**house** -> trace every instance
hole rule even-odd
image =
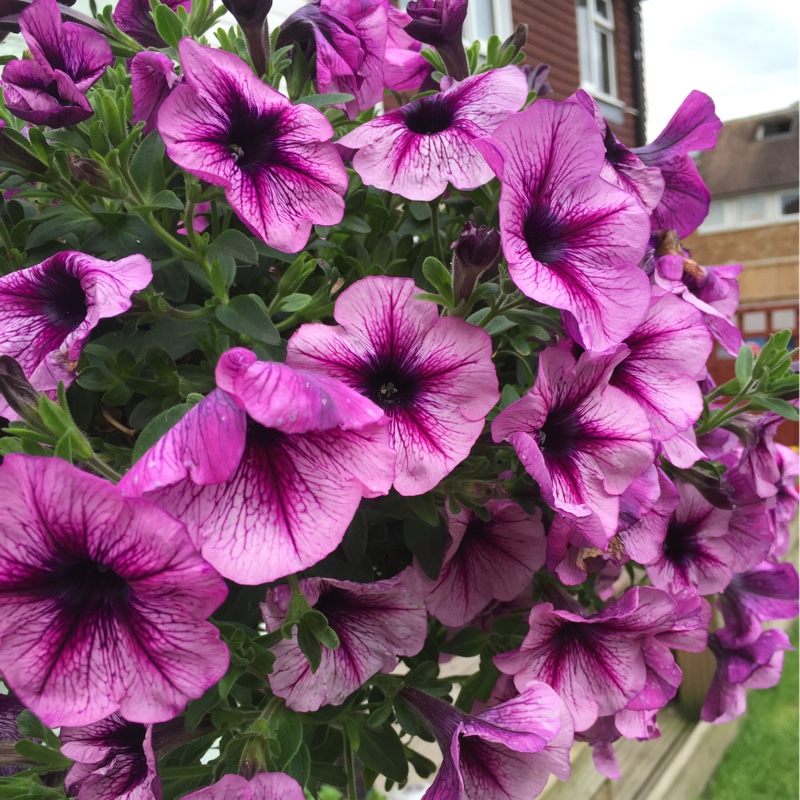
[[[697,263],[708,265],[740,263],[744,266],[740,278],[740,304],[736,321],[746,342],[757,349],[765,343],[771,333],[787,328],[793,331],[792,349],[798,344],[798,283],[800,222],[798,184],[800,132],[798,107],[796,103],[786,109],[730,121],[724,124],[715,150],[700,152],[695,163],[713,198],[708,216],[698,231],[683,241]],[[709,364],[712,375],[719,383],[733,376],[733,359],[718,348]],[[796,426],[783,425],[783,437],[789,445],[797,442]]]
[[[595,98],[617,137],[625,144],[632,147],[645,144],[645,111],[641,37],[640,0],[471,0],[464,28],[464,41],[487,41],[492,34],[506,40],[520,23],[528,24],[527,63],[533,66],[543,62],[552,66],[547,80],[554,90],[552,99],[563,100],[581,87]],[[400,0],[399,5],[404,8],[408,0]]]

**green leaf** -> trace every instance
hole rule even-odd
[[[261,298],[254,294],[238,296],[232,299],[228,305],[218,306],[215,313],[220,322],[233,331],[247,336],[268,345],[276,346],[280,344],[281,338],[279,333],[274,326],[268,314],[266,306]]]
[[[368,541],[368,526],[367,519],[363,511],[357,511],[345,533],[341,546],[348,561],[352,564],[356,564],[360,563],[365,554]]]
[[[297,639],[299,647],[305,656],[313,673],[315,674],[320,665],[322,654],[321,646],[314,631],[306,624],[301,621],[297,628]]]
[[[295,104],[303,103],[318,108],[325,106],[346,103],[354,99],[353,94],[343,93],[323,93],[325,94],[307,95],[298,99]]]
[[[432,580],[437,580],[441,568],[444,550],[447,540],[447,534],[442,524],[434,527],[416,519],[409,519],[404,521],[403,534],[406,545],[414,554],[426,575]]]
[[[21,756],[35,762],[64,769],[66,769],[72,764],[71,760],[62,755],[57,751],[46,746],[32,741],[28,739],[22,739],[15,743],[15,751]]]
[[[369,224],[363,220],[351,214],[345,215],[340,225],[341,229],[354,233],[361,234],[368,234],[371,232],[371,228]]]
[[[20,731],[24,736],[40,740],[44,742],[52,748],[60,748],[61,744],[59,737],[48,728],[29,710],[25,709],[18,717],[17,721],[17,725]]]
[[[143,199],[150,205],[154,205],[154,198],[166,189],[166,185],[163,164],[165,153],[164,143],[157,131],[152,131],[141,143],[131,159],[130,168],[131,177],[142,195]],[[173,14],[168,6],[160,3],[159,8]]]
[[[735,362],[735,373],[739,383],[740,391],[743,391],[751,379],[753,373],[754,357],[752,348],[745,343],[740,349]]]
[[[191,731],[195,730],[207,713],[220,703],[220,694],[216,685],[210,688],[199,698],[189,703],[184,716],[184,723],[187,730]]]
[[[176,49],[180,41],[187,33],[185,26],[175,12],[167,5],[163,3],[158,3],[152,11],[152,15],[157,30],[159,34],[165,42]]]
[[[151,203],[153,207],[160,208],[164,208],[179,211],[184,211],[184,204],[174,192],[167,190],[161,190],[152,199]]]
[[[209,248],[209,258],[218,258],[228,255],[241,263],[258,264],[258,253],[252,240],[242,232],[234,229],[228,229],[215,238]]]
[[[73,453],[71,443],[71,437],[68,431],[59,438],[54,450],[54,455],[58,458],[73,464]]]
[[[479,629],[468,627],[458,631],[454,637],[443,643],[440,648],[442,652],[464,657],[471,657],[479,654],[484,647],[487,641],[487,634]]]
[[[86,216],[79,210],[64,206],[60,213],[38,224],[27,238],[25,245],[26,249],[30,250],[58,239],[70,232],[74,232],[78,224],[87,222]]]
[[[754,395],[749,398],[750,402],[759,407],[765,409],[772,411],[789,420],[796,421],[800,420],[800,415],[797,408],[785,400],[778,398],[761,395]]]
[[[304,253],[295,259],[282,276],[278,284],[277,290],[280,297],[286,297],[293,294],[298,290],[313,271],[317,263],[315,259],[308,258]]]
[[[303,742],[303,724],[300,716],[290,709],[282,707],[275,710],[269,721],[270,732],[277,741],[280,747],[280,755],[274,758],[276,768],[281,771],[285,768],[298,752]]]
[[[410,496],[406,498],[406,504],[413,513],[427,524],[433,527],[437,527],[440,523],[441,519],[432,493],[428,492],[422,495]]]
[[[387,724],[377,731],[362,723],[356,752],[365,766],[374,771],[385,776],[391,780],[401,783],[405,781],[408,775],[408,766],[403,746],[398,735],[392,727]]]
[[[428,257],[423,261],[422,270],[426,278],[437,290],[445,300],[449,303],[451,307],[454,305],[454,293],[452,279],[450,272],[441,261],[434,257]]]
[[[295,293],[288,296],[281,302],[279,310],[286,313],[293,313],[299,311],[308,306],[312,299],[312,296],[302,293]]]
[[[47,429],[59,436],[70,430],[72,426],[72,422],[68,413],[52,400],[42,393],[39,399],[39,413]]]

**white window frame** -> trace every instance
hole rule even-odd
[[[581,78],[581,87],[594,96],[616,105],[620,104],[617,81],[615,30],[613,0],[605,0],[610,15],[608,19],[598,12],[596,0],[576,0],[576,17]],[[601,51],[598,44],[600,34],[606,34],[611,45],[607,50],[609,74],[609,92],[602,85]],[[585,12],[581,12],[581,6],[585,7]]]
[[[711,224],[705,220],[697,232],[701,234],[708,234],[720,232],[770,226],[778,224],[794,222],[800,219],[800,213],[786,214],[781,214],[781,197],[796,190],[790,189],[784,189],[766,193],[757,193],[713,200],[713,204],[722,208],[722,221],[716,224]],[[765,215],[763,219],[752,221],[742,221],[740,213],[740,200],[752,197],[763,197],[765,204]]]
[[[510,0],[473,0],[468,5],[467,15],[463,29],[463,38],[468,45],[477,40],[481,42],[481,51],[485,53],[488,39],[479,36],[477,31],[478,9],[478,4],[485,4],[491,7],[495,30],[494,34],[504,41],[513,34],[514,28]]]

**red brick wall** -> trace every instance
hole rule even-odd
[[[512,14],[515,24],[525,23],[529,26],[528,43],[526,48],[527,62],[534,66],[539,63],[547,63],[551,65],[548,81],[555,91],[551,99],[562,100],[575,92],[580,86],[580,79],[575,0],[512,0]],[[618,92],[620,99],[628,106],[634,106],[631,46],[631,32],[626,0],[613,0]],[[624,124],[611,126],[615,133],[626,145],[635,146],[634,116],[626,112]]]

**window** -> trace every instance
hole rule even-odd
[[[779,200],[779,217],[797,216],[800,211],[800,195],[797,190],[780,193]]]
[[[766,121],[758,126],[756,134],[756,140],[761,141],[765,139],[781,137],[788,135],[793,131],[793,117],[780,117]]]
[[[740,197],[737,201],[737,220],[740,225],[753,225],[767,220],[766,197],[762,195],[754,195],[750,196]]]
[[[612,0],[577,0],[577,22],[581,80],[582,86],[592,93],[616,99],[617,94],[614,46],[614,26]]]
[[[727,230],[734,230],[796,221],[800,215],[800,193],[794,189],[714,200],[711,202],[708,214],[698,231],[703,234]]]

